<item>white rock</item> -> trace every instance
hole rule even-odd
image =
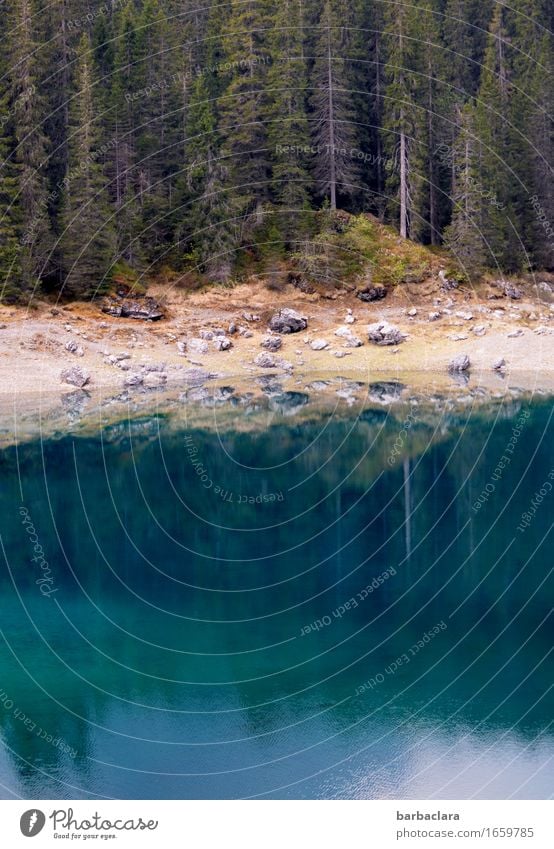
[[[318,338],[313,340],[310,344],[311,350],[318,351],[323,350],[329,347],[329,344],[326,339]]]

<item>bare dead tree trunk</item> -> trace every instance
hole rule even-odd
[[[330,204],[331,210],[336,210],[336,171],[334,134],[334,98],[331,50],[330,29],[328,26],[328,95],[329,127],[330,187]]]
[[[408,238],[408,206],[407,199],[408,194],[407,183],[407,168],[406,145],[406,137],[403,127],[404,113],[402,109],[400,116],[401,125],[400,136],[400,233],[403,238]]]

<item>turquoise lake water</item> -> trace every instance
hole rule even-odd
[[[107,427],[92,436],[40,439],[1,451],[0,690],[0,795],[4,798],[550,798],[554,792],[554,753],[552,521],[554,495],[548,485],[553,467],[551,401],[513,401],[456,414],[414,412],[379,410],[297,419],[304,402],[290,397],[265,427],[246,427],[244,411],[221,426],[176,428],[170,418],[158,417]]]

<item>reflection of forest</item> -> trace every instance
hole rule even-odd
[[[546,663],[534,668],[549,651],[552,583],[545,582],[547,557],[540,544],[549,524],[548,506],[504,555],[523,511],[549,468],[548,406],[533,405],[531,419],[506,472],[484,510],[471,510],[503,453],[512,432],[513,419],[472,416],[466,421],[420,420],[407,430],[393,463],[389,462],[402,421],[373,413],[358,421],[332,421],[302,426],[289,422],[255,433],[188,431],[211,481],[228,494],[284,493],[282,501],[243,503],[219,496],[203,485],[185,449],[184,433],[162,432],[162,438],[63,440],[25,445],[18,453],[24,499],[60,590],[53,601],[37,593],[32,553],[18,517],[19,498],[15,450],[3,451],[0,526],[6,561],[1,574],[1,628],[11,649],[1,646],[2,688],[18,708],[53,735],[61,737],[79,753],[75,760],[29,732],[11,711],[0,709],[0,722],[5,743],[24,760],[87,780],[84,754],[111,746],[123,760],[132,754],[132,741],[100,731],[95,724],[140,737],[203,741],[260,734],[280,754],[287,744],[272,736],[276,729],[323,711],[320,722],[298,731],[309,742],[331,729],[339,730],[374,709],[380,723],[419,708],[447,687],[422,716],[444,718],[460,707],[453,725],[479,721],[516,688],[516,694],[486,721],[493,727],[517,726],[522,735],[552,714]],[[361,698],[351,698],[359,685],[390,664],[442,618],[449,626],[410,666]],[[339,618],[331,614],[391,565],[397,575]],[[327,615],[332,625],[300,638],[302,627]],[[10,755],[23,776],[30,768]],[[170,708],[169,715],[147,706]],[[207,760],[216,768],[216,751]]]

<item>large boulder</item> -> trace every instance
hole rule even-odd
[[[60,375],[61,381],[70,385],[82,388],[90,382],[90,375],[86,370],[78,366],[73,366],[62,371]]]
[[[115,317],[128,318],[151,321],[156,321],[164,318],[164,311],[158,302],[153,297],[148,297],[131,299],[126,297],[107,298],[102,307],[102,312]]]
[[[270,318],[269,328],[275,332],[287,334],[298,332],[306,329],[308,325],[307,319],[294,310],[289,308],[283,308]]]
[[[385,321],[381,321],[368,326],[368,337],[369,341],[381,346],[397,345],[405,341],[406,337],[398,328]]]
[[[362,301],[367,302],[371,302],[381,300],[385,298],[387,294],[387,288],[381,285],[369,285],[364,288],[357,291],[355,296]]]

